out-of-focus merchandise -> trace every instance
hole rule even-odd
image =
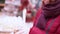
[[[29,1],[32,5],[32,7],[35,7],[37,3],[38,0],[29,0]]]
[[[34,18],[37,11],[37,8],[36,7],[38,6],[38,2],[39,0],[5,0],[5,5],[3,9],[5,12],[12,13],[14,16],[22,16],[23,14],[22,14],[24,11],[23,10],[25,7],[27,12],[27,15],[25,15],[26,16],[26,21],[27,19],[32,21]],[[19,7],[22,9],[20,10]],[[22,11],[23,11],[23,12]]]
[[[12,4],[16,6],[20,6],[21,4],[21,0],[13,0]]]
[[[19,9],[20,5],[20,0],[5,0],[5,5],[3,9],[7,12],[9,13],[13,13],[13,15],[17,16],[18,14]]]
[[[12,4],[12,0],[5,0],[5,4]]]
[[[5,32],[8,32],[9,31],[9,32],[11,31],[14,32],[14,30],[21,30],[22,31],[22,30],[25,30],[23,28],[25,26],[25,23],[23,22],[23,19],[19,16],[19,17],[16,17],[17,12],[18,13],[18,10],[19,10],[19,5],[15,4],[12,3],[12,0],[9,0],[9,2],[8,2],[8,0],[5,0],[6,2],[5,2],[5,5],[4,8],[2,9],[2,12],[4,14],[0,15],[0,31],[5,31]],[[9,3],[10,2],[10,3]],[[1,34],[1,33],[0,33]]]
[[[15,5],[20,6],[21,3],[19,2],[22,0],[5,0],[5,4],[11,4]]]

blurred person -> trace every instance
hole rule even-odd
[[[29,34],[60,34],[60,7],[59,9],[60,5],[60,0],[42,0],[42,6],[38,11],[35,18],[34,25],[31,29]]]

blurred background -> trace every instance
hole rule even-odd
[[[34,19],[37,12],[38,11],[42,3],[42,0],[0,0],[0,15],[2,15],[2,12],[5,15],[4,18],[6,15],[9,15],[9,16],[16,16],[16,17],[21,17],[20,20],[22,19],[22,21],[21,22],[24,21],[26,24],[22,26],[25,27],[25,25],[27,25],[27,28],[26,29],[24,28],[23,30],[25,29],[25,31],[27,30],[29,32],[30,28],[33,26]],[[1,34],[8,34],[9,32],[0,32]],[[11,19],[13,19],[12,17]],[[5,19],[6,21],[7,19]],[[24,34],[26,34],[25,32]],[[9,19],[10,20],[10,18]],[[0,16],[1,17],[1,16]],[[15,17],[14,18],[15,18]],[[18,18],[19,19],[19,18]],[[3,20],[4,20],[4,19]],[[2,21],[1,22],[2,22]],[[14,21],[15,22],[15,21]],[[6,23],[7,24],[7,23]],[[21,24],[21,23],[20,23]],[[23,24],[24,24],[24,23]],[[16,24],[17,25],[17,24]],[[1,27],[1,26],[0,26]],[[6,26],[5,26],[6,27]],[[0,30],[1,30],[1,29]],[[28,30],[27,29],[28,29]]]
[[[28,5],[26,8],[27,10],[26,17],[26,22],[30,22],[34,20],[35,15],[41,4],[41,0],[26,0],[27,2],[26,4],[25,2],[25,6],[28,2]],[[12,1],[13,0],[0,0],[0,13],[1,11],[1,10],[3,7],[12,3]],[[23,5],[18,9],[20,9],[18,12],[20,11],[20,13],[17,13],[21,16],[22,16],[22,12],[21,9],[22,10],[24,5]],[[23,1],[21,4],[21,1],[21,0],[20,0],[17,1],[16,0],[15,1],[17,2],[13,2],[14,5],[14,3],[18,3],[18,2],[19,1],[20,1],[19,4],[20,4],[20,5],[25,1],[23,0],[22,1]],[[7,2],[11,1],[11,3],[9,3]],[[15,5],[15,7],[16,7],[16,6]]]

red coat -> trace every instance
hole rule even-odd
[[[46,25],[45,30],[42,30],[37,27],[36,28],[37,21],[41,13],[40,11],[41,11],[40,9],[37,13],[34,23],[34,25],[31,29],[29,33],[30,34],[47,34],[47,32],[46,32],[48,28],[51,23],[52,19],[49,19],[49,20]],[[51,26],[49,31],[48,34],[60,34],[60,16],[56,17],[52,25]]]

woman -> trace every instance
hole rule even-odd
[[[43,4],[42,7],[37,13],[34,23],[34,25],[31,29],[29,34],[60,34],[60,0],[43,0]]]

